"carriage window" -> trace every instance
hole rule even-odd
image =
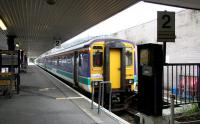
[[[79,62],[78,60],[79,66],[82,66],[82,54],[79,54]]]
[[[102,56],[103,53],[97,50],[97,51],[93,53],[93,67],[101,67],[103,63],[102,60],[103,62],[103,54]]]
[[[131,48],[127,48],[129,49],[126,49],[125,58],[126,56],[126,66],[131,66],[132,65],[132,61],[133,57],[132,59],[132,53]]]

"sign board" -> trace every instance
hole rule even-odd
[[[58,40],[56,40],[55,43],[56,46],[59,46],[60,45],[60,41]]]
[[[61,44],[61,41],[60,40],[56,40],[55,43],[54,43],[56,48],[59,48]]]
[[[157,41],[160,42],[175,42],[175,12],[159,11],[157,13]]]

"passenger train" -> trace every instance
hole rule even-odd
[[[134,60],[134,44],[129,41],[119,39],[103,38],[92,38],[90,39],[77,41],[72,44],[62,48],[54,48],[57,49],[53,51],[51,50],[45,53],[36,59],[36,63],[41,67],[60,77],[69,82],[75,86],[84,90],[90,93],[92,92],[92,88],[91,83],[97,81],[110,81],[112,86],[112,104],[125,102],[125,99],[132,95],[134,92],[134,79],[135,75],[134,70],[135,65]]]

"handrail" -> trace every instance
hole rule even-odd
[[[94,95],[95,91],[95,87],[98,87],[99,86],[99,82],[101,82],[101,80],[99,81],[100,80],[96,81],[92,81],[91,85],[92,83],[92,92],[91,90],[92,94],[92,99],[91,97],[92,100],[91,105],[91,109],[93,109]]]
[[[95,87],[99,87],[98,96],[98,114],[100,114],[101,105],[103,108],[104,104],[104,97],[105,91],[104,93],[105,89],[105,83],[109,88],[109,103],[108,110],[111,111],[111,104],[112,90],[112,86],[110,81],[96,81],[92,82],[92,97],[91,108],[93,109],[94,96],[95,88]]]

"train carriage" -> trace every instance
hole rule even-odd
[[[134,90],[134,47],[133,43],[125,40],[115,39],[91,39],[87,40],[83,40],[75,44],[71,44],[70,46],[58,49],[53,51],[48,52],[42,55],[36,60],[38,65],[46,69],[56,75],[66,80],[76,86],[86,91],[91,93],[91,83],[97,81],[110,81],[112,84],[112,102],[123,102],[125,98],[133,94]]]

